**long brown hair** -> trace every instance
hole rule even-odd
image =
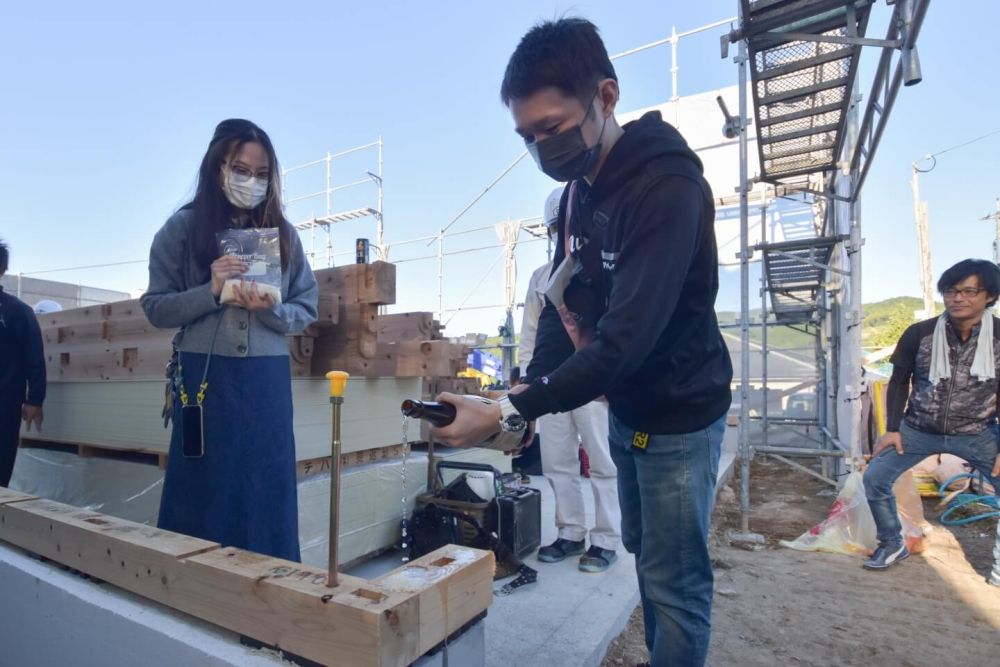
[[[193,211],[194,223],[192,238],[192,254],[197,264],[207,276],[212,262],[220,256],[216,234],[230,227],[232,220],[240,211],[229,202],[222,189],[221,168],[245,143],[257,142],[263,147],[268,157],[270,171],[266,199],[248,212],[253,228],[277,228],[279,232],[282,268],[287,270],[290,254],[291,236],[295,231],[282,212],[280,173],[277,157],[269,136],[255,124],[246,119],[227,119],[218,124],[200,166],[198,182],[194,198],[181,208]]]

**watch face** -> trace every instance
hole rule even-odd
[[[510,415],[503,420],[503,429],[511,432],[515,432],[523,430],[527,424],[526,420],[521,415]]]

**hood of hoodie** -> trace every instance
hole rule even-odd
[[[599,201],[607,194],[615,192],[638,170],[654,160],[667,159],[680,161],[683,172],[695,167],[699,176],[703,174],[703,167],[700,160],[677,129],[663,120],[659,111],[650,111],[623,126],[624,133],[612,148],[600,170],[590,191],[590,197]]]

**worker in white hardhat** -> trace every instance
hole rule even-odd
[[[524,374],[532,357],[539,316],[544,305],[544,293],[552,268],[551,260],[534,271],[529,280],[525,303],[519,340],[518,357],[518,365]],[[554,189],[547,197],[544,206],[543,215],[550,243],[556,243],[558,236],[558,222],[560,201],[564,188],[561,186]]]
[[[536,421],[541,450],[542,472],[553,488],[555,500],[555,518],[558,534],[554,543],[539,548],[538,561],[551,563],[561,561],[570,556],[580,555],[579,569],[586,572],[602,572],[615,562],[620,541],[621,517],[617,492],[617,469],[610,456],[608,433],[608,407],[603,401],[594,401],[568,412],[544,415]],[[532,274],[525,299],[517,362],[526,375],[533,354],[538,321],[545,302],[544,294],[552,268],[551,260]],[[590,549],[586,544],[588,533],[579,452],[581,442],[588,458],[591,485],[595,503],[594,525],[589,529]],[[550,239],[554,242],[558,237],[560,201],[564,188],[560,187],[552,191],[545,202],[544,215]]]
[[[524,304],[524,309],[519,340],[518,359],[518,365],[524,374],[533,355],[535,336],[539,317],[544,304],[544,294],[552,267],[551,261],[534,271],[529,280],[528,288]],[[557,239],[559,209],[560,201],[564,188],[561,186],[554,189],[547,197],[544,206],[543,215],[550,243],[555,243]]]
[[[562,195],[565,188],[563,186],[559,186],[552,191],[548,196],[544,205],[544,219],[548,229],[550,239],[555,240],[555,232],[558,224],[559,210]]]

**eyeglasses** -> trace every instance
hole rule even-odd
[[[255,175],[252,171],[240,165],[232,165],[228,167],[233,176],[233,180],[238,183],[245,183],[255,176],[262,181],[269,181],[271,175],[266,171],[262,171]]]
[[[954,299],[960,295],[966,299],[973,299],[981,292],[986,290],[983,288],[973,288],[955,289],[948,289],[943,293],[946,299]]]

